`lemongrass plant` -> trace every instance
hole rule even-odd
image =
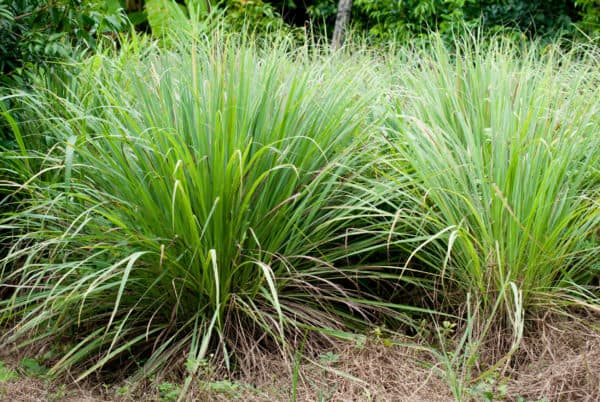
[[[39,80],[35,95],[22,96],[30,120],[14,127],[23,152],[12,159],[27,174],[13,186],[25,195],[17,211],[2,218],[11,246],[1,263],[5,299],[0,301],[0,317],[12,327],[1,338],[2,345],[25,344],[50,337],[69,341],[70,348],[52,367],[53,374],[80,365],[79,378],[133,355],[124,367],[142,365],[142,374],[185,367],[194,375],[210,357],[228,366],[236,352],[252,350],[255,344],[282,346],[287,335],[309,328],[345,329],[368,318],[365,311],[376,308],[377,300],[358,289],[356,278],[364,275],[356,269],[333,265],[346,254],[368,247],[376,238],[349,243],[344,214],[352,214],[349,208],[335,208],[345,196],[339,185],[358,169],[350,147],[370,130],[370,103],[377,94],[373,72],[360,63],[345,62],[333,56],[312,59],[276,46],[264,52],[250,44],[230,38],[189,38],[173,51],[147,49],[123,56],[94,55],[73,67],[62,83],[51,77]],[[46,144],[43,152],[26,146],[42,138]]]
[[[389,119],[384,131],[383,163],[388,190],[381,193],[387,204],[396,205],[395,213],[387,212],[389,227],[402,220],[415,219],[417,232],[429,237],[414,249],[405,263],[406,268],[418,263],[440,274],[440,296],[452,306],[459,307],[469,292],[481,303],[482,312],[490,313],[495,302],[513,282],[523,294],[523,308],[530,313],[538,305],[557,300],[556,296],[578,286],[588,286],[596,275],[600,246],[593,236],[600,224],[598,167],[600,162],[600,90],[598,83],[599,59],[596,49],[575,48],[570,53],[549,46],[541,51],[534,43],[523,49],[504,41],[491,41],[487,46],[469,40],[457,43],[457,50],[451,54],[439,41],[425,51],[413,51],[410,62],[396,67],[396,117]],[[406,193],[394,192],[395,185],[408,175],[414,182],[412,207],[406,204]],[[513,308],[509,294],[499,319],[504,321]]]

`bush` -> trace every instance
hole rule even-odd
[[[23,83],[23,68],[46,66],[48,61],[65,59],[72,54],[74,47],[94,48],[98,37],[106,32],[116,32],[126,27],[126,19],[120,12],[119,2],[82,2],[74,0],[62,0],[50,2],[38,0],[22,0],[16,1],[0,0],[0,67],[1,75],[0,85],[18,85]]]
[[[16,284],[15,292],[0,303],[1,317],[19,322],[1,338],[3,345],[48,337],[69,339],[73,346],[51,370],[58,373],[78,363],[86,367],[82,377],[125,355],[133,355],[130,366],[143,361],[143,373],[182,368],[181,355],[186,356],[189,373],[195,373],[212,352],[225,365],[257,342],[264,346],[282,345],[288,336],[312,328],[346,329],[369,319],[368,311],[377,309],[377,299],[357,287],[357,279],[377,274],[344,265],[347,256],[369,248],[370,240],[345,245],[352,229],[344,225],[353,209],[335,207],[346,198],[340,184],[358,169],[353,156],[340,159],[369,128],[369,103],[376,91],[371,73],[358,63],[339,64],[335,59],[309,59],[289,55],[286,48],[269,49],[268,53],[233,38],[200,39],[173,51],[144,50],[144,54],[114,58],[97,55],[83,61],[63,84],[48,76],[49,85],[38,80],[37,95],[23,97],[23,106],[29,113],[29,128],[16,136],[28,145],[26,156],[11,156],[12,171],[23,172],[21,182],[14,185],[26,195],[18,212],[4,218],[2,226],[10,229],[10,248],[2,263],[2,284]],[[47,152],[36,151],[40,139],[46,139]]]
[[[505,295],[511,282],[522,291],[523,307],[530,313],[574,289],[593,285],[593,268],[599,258],[600,244],[592,240],[600,222],[598,204],[600,139],[597,134],[600,126],[600,95],[597,83],[598,56],[595,50],[575,49],[566,55],[555,49],[548,49],[541,55],[535,45],[522,51],[504,42],[487,46],[466,42],[459,46],[456,54],[451,54],[439,43],[430,52],[410,56],[411,67],[403,65],[396,75],[403,92],[397,98],[397,117],[388,119],[389,145],[384,147],[384,158],[398,179],[408,176],[416,183],[412,193],[413,205],[406,205],[407,195],[394,191],[394,180],[382,197],[398,206],[391,218],[394,222],[412,219],[422,223],[413,225],[427,240],[414,251],[414,259],[440,275],[445,303],[458,309],[469,292],[479,303],[485,320],[499,307],[499,322],[508,320],[513,307],[512,295]],[[461,296],[450,296],[458,290]]]
[[[544,1],[540,0],[529,1],[515,0],[502,1],[494,0],[409,0],[405,1],[387,0],[374,1],[368,0],[354,0],[352,12],[352,23],[358,35],[366,35],[370,40],[378,42],[411,41],[416,37],[426,37],[434,31],[449,36],[458,31],[463,31],[465,27],[469,29],[479,28],[490,34],[505,31],[525,34],[529,37],[540,37],[553,38],[560,36],[578,37],[577,29],[581,29],[588,34],[598,30],[598,0],[565,1],[561,0]],[[328,32],[332,32],[336,14],[337,0],[314,0],[306,3],[306,12],[317,25],[326,24]],[[293,15],[303,13],[304,9],[293,1],[271,0],[272,3],[287,10],[288,20],[294,21]]]

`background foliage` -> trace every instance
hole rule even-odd
[[[385,40],[394,37],[406,38],[426,34],[431,31],[449,32],[463,26],[482,26],[485,30],[494,32],[508,28],[523,32],[531,36],[550,36],[562,34],[574,35],[578,28],[588,33],[598,32],[600,19],[600,2],[596,0],[573,1],[569,0],[535,0],[531,1],[513,0],[408,0],[404,1],[392,0],[356,0],[353,4],[352,22],[355,28],[373,39]],[[330,32],[335,18],[337,0],[317,0],[298,2],[287,0],[275,0],[271,2],[283,11],[284,18],[291,22],[296,23],[303,18],[311,18],[313,22],[324,24]]]
[[[94,48],[102,37],[114,38],[114,33],[128,29],[128,20],[139,30],[162,34],[161,26],[166,22],[175,23],[178,18],[189,18],[192,9],[202,18],[216,13],[226,16],[224,23],[230,28],[238,31],[244,28],[258,33],[281,28],[284,22],[291,26],[305,26],[312,22],[317,33],[332,32],[338,0],[201,0],[142,0],[138,1],[124,0],[20,0],[16,1],[0,0],[0,85],[23,84],[23,66],[46,66],[49,60],[63,59],[72,54],[74,48],[83,49]],[[388,41],[393,38],[404,39],[427,35],[431,30],[448,34],[466,26],[479,27],[488,32],[507,30],[522,32],[531,37],[565,35],[573,37],[578,33],[597,35],[600,31],[600,0],[405,0],[355,0],[353,7],[352,25],[357,33],[377,41]]]
[[[50,1],[36,0],[0,0],[0,66],[1,72],[0,83],[7,84],[15,80],[20,81],[23,66],[38,66],[48,61],[67,57],[73,53],[73,47],[95,47],[99,37],[105,34],[125,29],[127,21],[118,0],[96,1],[61,0]]]

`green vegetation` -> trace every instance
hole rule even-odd
[[[596,150],[600,149],[600,103],[583,101],[600,97],[597,78],[600,65],[596,53],[579,49],[571,53],[562,53],[558,49],[546,48],[542,54],[534,47],[519,51],[506,42],[483,47],[460,42],[452,55],[440,44],[416,57],[418,64],[397,74],[404,96],[395,101],[396,115],[388,119],[384,128],[390,145],[382,145],[383,154],[378,161],[387,161],[385,175],[391,178],[389,193],[379,192],[383,200],[398,207],[393,219],[401,222],[421,215],[423,221],[419,235],[436,237],[414,257],[438,272],[449,294],[454,287],[461,288],[463,296],[472,291],[488,315],[499,297],[513,282],[520,290],[524,307],[528,311],[537,303],[546,306],[564,287],[590,285],[599,272],[590,270],[600,257],[597,245],[589,242],[599,225],[597,169],[600,163]],[[407,171],[416,186],[410,197],[419,202],[406,209],[406,195],[397,193],[397,178],[405,176]],[[505,307],[514,310],[510,297]]]
[[[394,40],[406,41],[419,37],[427,37],[432,30],[448,35],[458,30],[463,31],[464,27],[477,28],[487,32],[510,32],[531,37],[545,37],[550,38],[562,35],[576,37],[583,33],[589,35],[597,35],[600,31],[599,5],[597,0],[534,0],[530,1],[516,0],[407,0],[403,1],[389,0],[354,0],[352,7],[352,26],[358,34],[378,43]],[[309,19],[331,33],[336,16],[338,0],[311,0],[307,1],[285,0],[270,0],[277,10],[281,9],[286,21],[301,25]]]
[[[119,45],[100,40],[60,62],[49,62],[42,69],[23,70],[27,85],[13,81],[0,98],[2,133],[11,140],[0,143],[0,346],[5,351],[52,344],[41,357],[20,359],[20,370],[28,376],[50,378],[71,373],[79,380],[96,373],[107,381],[128,378],[128,383],[114,392],[129,395],[138,383],[152,379],[154,392],[163,400],[176,400],[198,385],[206,391],[240,396],[251,389],[217,373],[238,373],[248,356],[273,350],[289,363],[293,386],[289,396],[296,400],[301,361],[306,357],[327,376],[342,354],[321,348],[337,337],[364,346],[367,338],[391,349],[398,333],[415,336],[413,347],[433,356],[432,370],[445,380],[456,400],[504,398],[508,392],[501,376],[531,329],[530,320],[551,310],[566,313],[599,310],[600,250],[600,52],[593,42],[527,41],[513,36],[490,36],[439,29],[417,45],[390,44],[385,51],[351,43],[335,53],[315,40],[299,46],[297,31],[272,31],[268,22],[253,31],[245,13],[223,12],[203,2],[173,3],[159,0],[147,4],[147,14],[136,16],[154,32],[119,34],[116,22],[110,29]],[[336,385],[313,383],[321,398],[333,397]],[[10,76],[27,63],[24,53],[5,66]],[[475,3],[445,2],[455,16]],[[255,3],[257,14],[277,18],[265,3]],[[494,359],[481,360],[493,337]],[[0,366],[0,378],[12,379],[12,371]],[[86,39],[101,32],[87,27]],[[77,46],[65,36],[59,43]],[[37,7],[31,13],[51,12]]]
[[[103,35],[125,29],[127,25],[126,16],[120,11],[119,1],[88,1],[84,2],[73,0],[44,1],[40,0],[22,0],[18,1],[0,0],[0,85],[12,85],[22,82],[26,75],[24,68],[38,68],[50,61],[67,58],[73,55],[77,47],[94,48]]]
[[[4,362],[0,361],[0,383],[17,380],[19,377],[17,373],[13,370],[5,366]]]
[[[51,370],[56,373],[101,355],[83,376],[126,353],[145,360],[144,372],[167,368],[184,351],[189,354],[186,368],[194,374],[211,351],[228,365],[231,355],[265,332],[278,342],[303,328],[348,328],[354,318],[336,317],[341,304],[353,310],[373,309],[374,295],[364,304],[357,282],[378,274],[337,262],[372,246],[373,238],[349,242],[354,214],[340,183],[349,178],[356,167],[352,144],[370,131],[369,103],[375,91],[374,75],[360,63],[346,63],[334,57],[288,56],[285,47],[272,49],[267,53],[229,37],[223,46],[200,38],[175,52],[155,50],[114,58],[98,54],[73,67],[65,83],[48,77],[35,95],[22,95],[22,106],[31,112],[27,130],[14,132],[23,149],[6,157],[7,170],[16,177],[12,184],[21,195],[15,213],[6,215],[5,226],[10,247],[3,261],[3,282],[18,286],[0,305],[6,317],[21,317],[6,341],[18,341],[34,330],[40,338],[77,335],[70,351]]]

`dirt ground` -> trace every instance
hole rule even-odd
[[[533,324],[533,328],[509,363],[500,370],[482,379],[477,379],[477,369],[470,373],[459,366],[450,371],[429,352],[413,347],[398,345],[376,338],[362,345],[345,342],[311,360],[306,359],[297,366],[276,356],[262,355],[252,360],[260,363],[230,379],[222,378],[191,387],[188,401],[291,401],[295,395],[297,401],[454,401],[458,386],[464,401],[504,400],[509,401],[600,401],[600,330],[598,317],[573,321],[546,317]],[[179,387],[172,383],[148,384],[136,390],[124,383],[109,386],[91,382],[77,384],[64,378],[61,383],[45,381],[25,375],[14,357],[0,353],[0,358],[19,378],[0,382],[0,400],[13,402],[53,401],[82,402],[117,401],[174,401]]]

